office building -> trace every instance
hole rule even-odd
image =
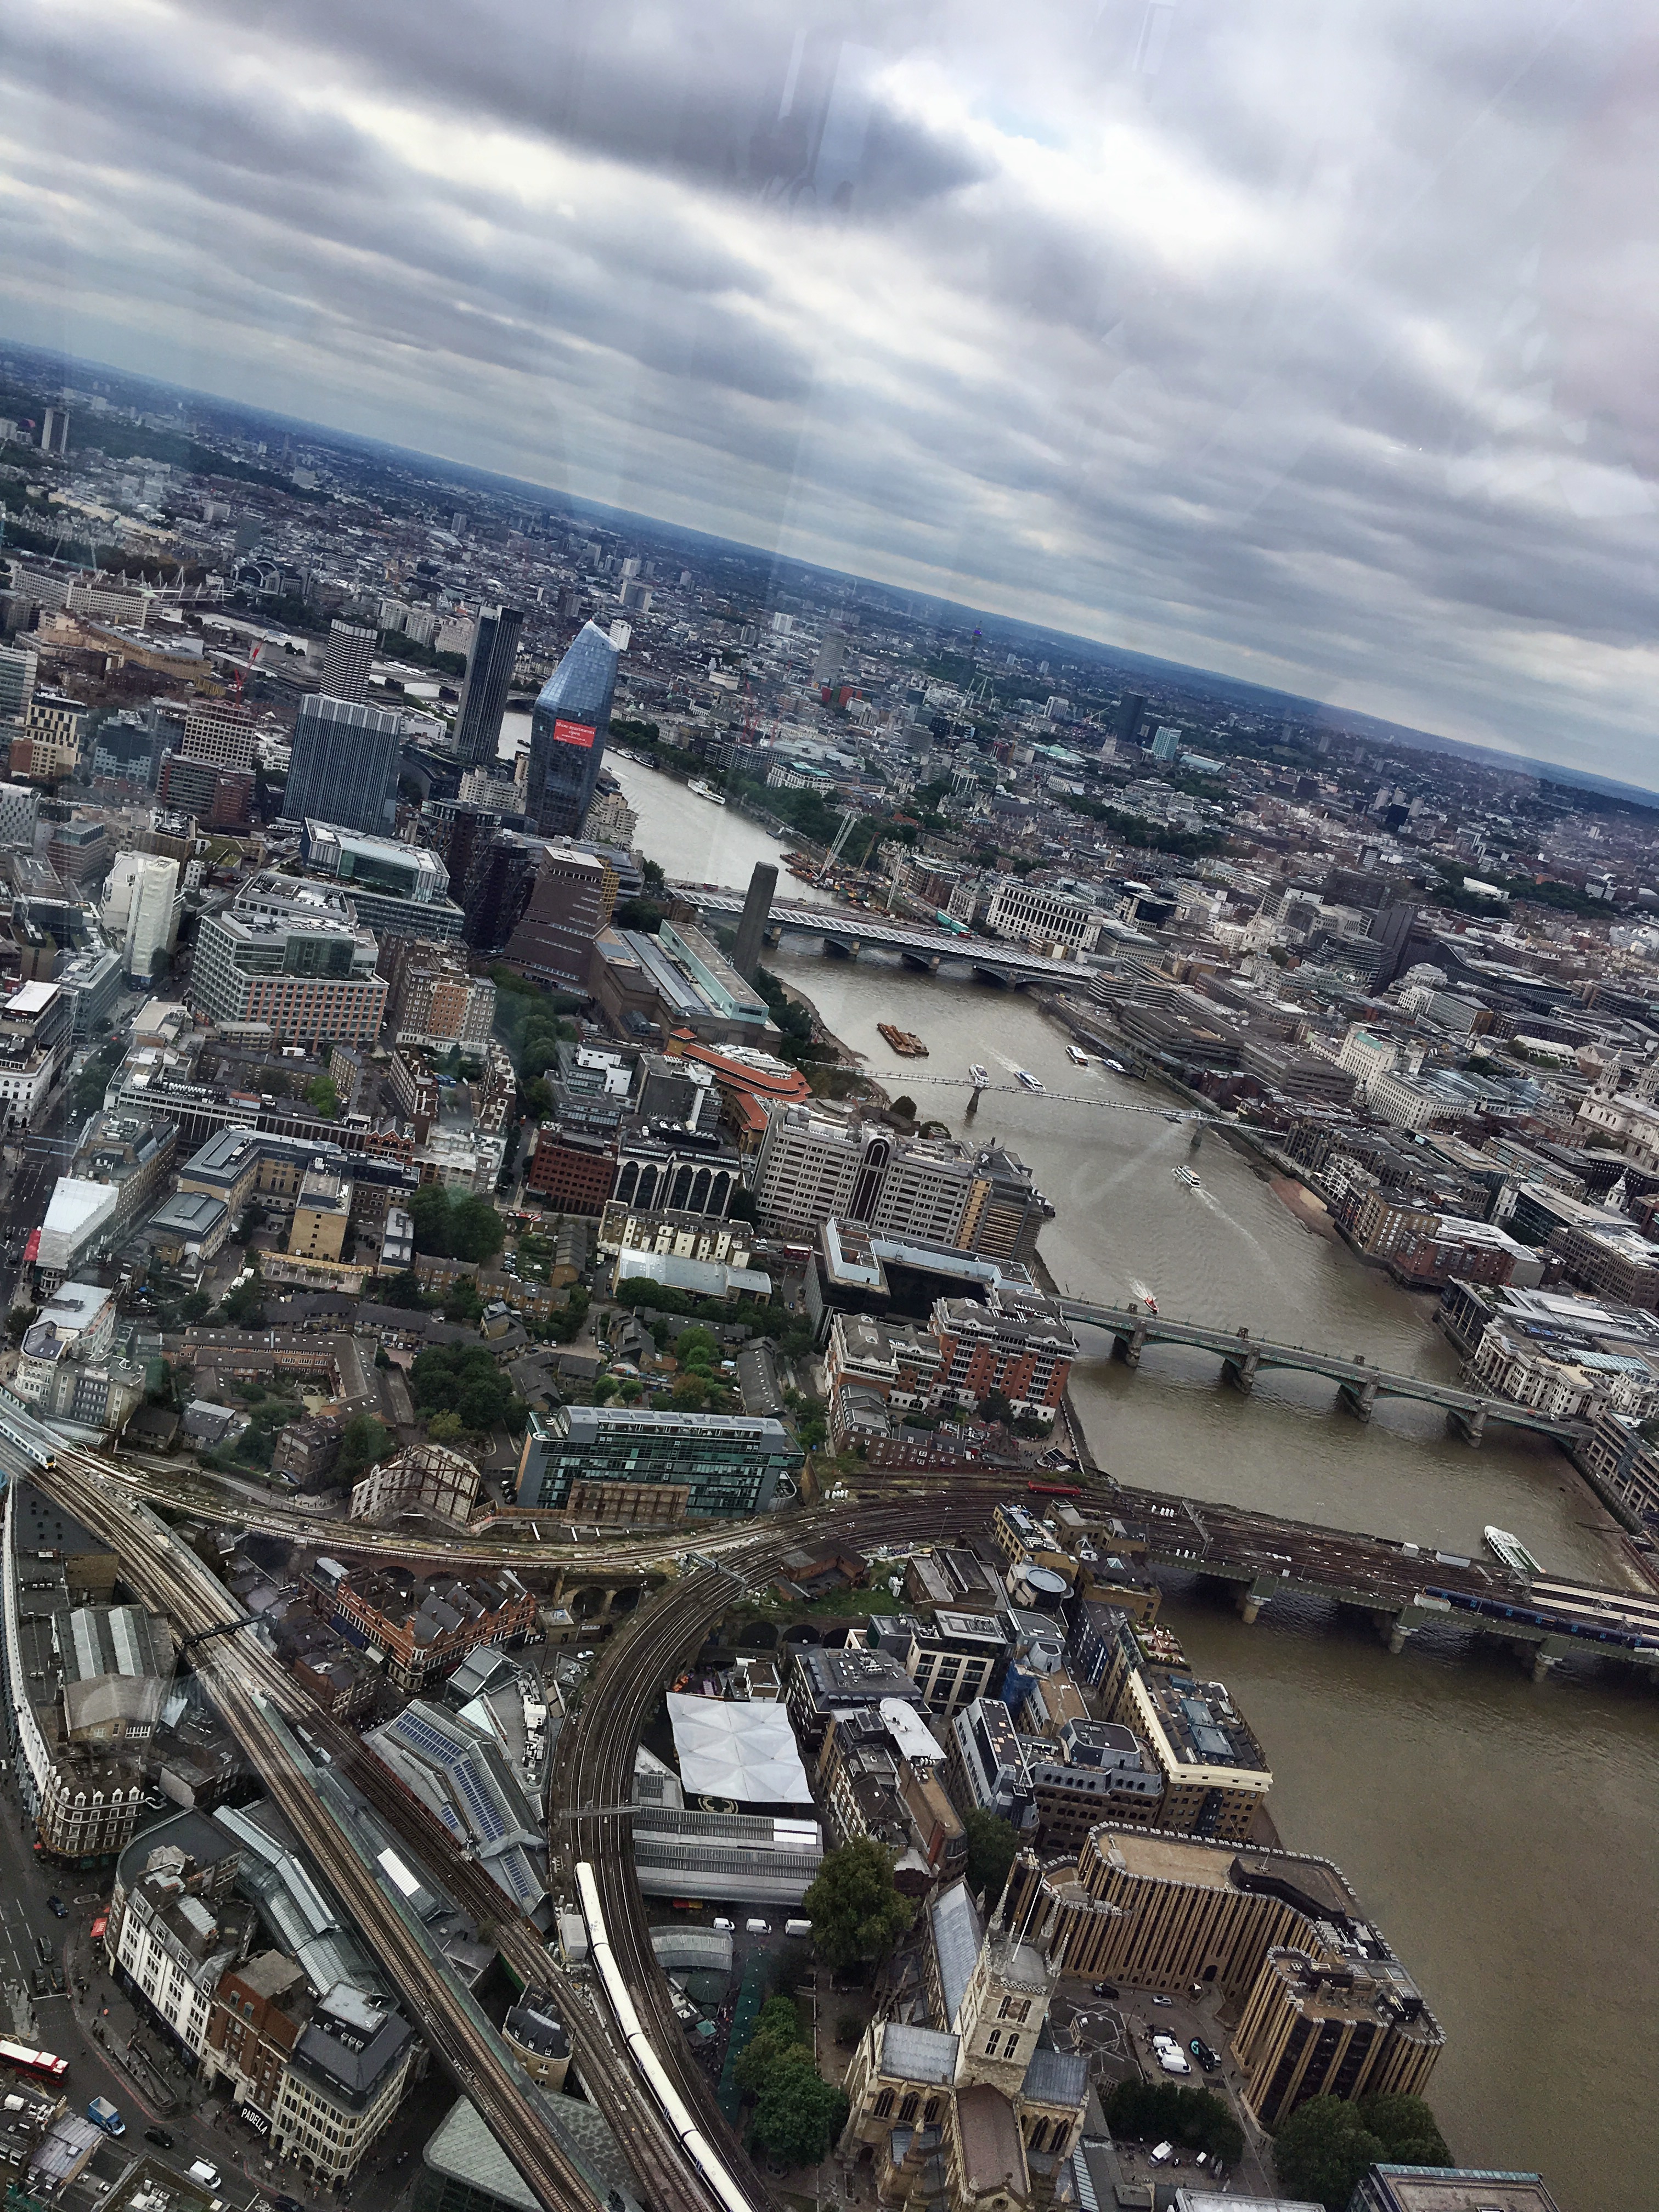
[[[367,701],[374,657],[378,647],[377,631],[336,618],[332,620],[325,646],[319,690],[324,696],[362,706]]]
[[[1015,879],[1000,885],[986,910],[986,927],[995,935],[1008,941],[1044,947],[1053,946],[1076,951],[1092,951],[1097,943],[1104,916],[1091,903],[1048,887]]]
[[[577,635],[540,694],[533,713],[526,793],[526,812],[533,828],[542,835],[574,835],[580,830],[597,786],[614,694],[618,653],[605,632],[590,621]]]
[[[33,852],[40,799],[40,790],[31,786],[0,781],[0,847],[11,848]]]
[[[30,703],[37,680],[38,656],[34,647],[25,644],[0,646],[0,720],[21,720]]]
[[[1535,2172],[1432,2167],[1385,2164],[1374,2166],[1356,2189],[1347,2212],[1560,2212],[1557,2202],[1540,2175]]]
[[[165,969],[176,941],[182,906],[178,861],[153,855],[131,855],[137,864],[131,873],[123,943],[123,972],[134,982],[143,984]]]
[[[1034,1830],[1037,1817],[1035,1789],[1022,1744],[1006,1703],[997,1698],[981,1697],[956,1713],[950,1724],[947,1773],[952,1796],[963,1810],[979,1809],[992,1812],[1021,1832]]]
[[[70,1047],[74,1005],[58,983],[34,981],[22,985],[0,1005],[0,1113],[8,1129],[34,1128]]]
[[[389,987],[387,1025],[396,1042],[445,1053],[458,1044],[466,1056],[483,1058],[492,1034],[496,994],[494,981],[471,975],[464,953],[447,944],[400,938],[382,946],[380,963]]]
[[[448,896],[449,874],[441,859],[430,849],[391,838],[353,831],[321,820],[307,819],[302,828],[302,854],[310,867],[348,887],[347,896],[360,921],[380,935],[459,940],[465,925],[464,913]]]
[[[294,823],[313,819],[343,829],[380,834],[394,824],[401,748],[402,720],[397,714],[319,694],[307,696],[301,702],[294,732],[288,781],[283,802],[284,819]]]
[[[1422,2094],[1445,2041],[1443,2031],[1338,1868],[1325,1859],[1106,1824],[1091,1829],[1075,1861],[1021,1855],[1012,1868],[1002,1909],[1063,1950],[1069,1974],[1164,1991],[1211,1984],[1240,2023],[1232,2039],[1248,2100],[1260,2124],[1273,2130],[1306,2098],[1324,2094],[1354,2100],[1371,2094]]]
[[[567,1406],[530,1416],[515,1479],[520,1507],[554,1509],[582,1521],[629,1523],[678,1520],[683,1516],[742,1517],[769,1510],[781,1478],[797,1474],[804,1456],[787,1430],[775,1418],[645,1410],[619,1406]]]
[[[158,799],[164,807],[192,818],[201,829],[234,834],[249,829],[252,821],[255,778],[252,769],[218,765],[170,751],[162,757],[156,786]]]
[[[1164,1830],[1243,1841],[1272,1785],[1272,1775],[1261,1744],[1221,1683],[1196,1678],[1174,1636],[1162,1626],[1143,1627],[1124,1615],[1117,1625],[1115,1647],[1107,1660],[1101,1680],[1101,1708],[1109,1719],[1129,1729],[1147,1747],[1165,1783],[1158,1822]]]
[[[506,943],[502,958],[517,973],[548,989],[581,995],[586,994],[595,940],[610,919],[616,880],[601,859],[572,846],[544,848],[523,915]]]
[[[503,718],[513,678],[523,616],[522,611],[503,605],[481,609],[454,727],[457,749],[461,762],[468,766],[495,768]]]
[[[217,1024],[268,1024],[273,1042],[370,1043],[379,1037],[387,987],[376,971],[378,948],[373,934],[356,923],[343,901],[295,880],[291,896],[279,897],[261,876],[243,896],[257,896],[257,905],[245,906],[242,897],[222,913],[204,915],[198,929],[189,988],[190,1001]]]
[[[252,708],[231,701],[203,701],[193,705],[185,720],[179,752],[184,758],[230,769],[250,770],[253,767],[256,739]]]
[[[89,771],[94,781],[112,781],[148,790],[155,788],[163,753],[177,734],[178,725],[153,708],[111,714],[100,720],[93,739]]]
[[[46,849],[46,862],[64,883],[76,886],[95,879],[110,864],[113,850],[106,823],[78,818],[53,824]]]
[[[1146,704],[1145,696],[1125,690],[1118,702],[1113,732],[1120,746],[1127,746],[1137,743]]]
[[[1132,1731],[1115,1723],[1071,1719],[1063,1723],[1051,1754],[1032,1756],[1028,1761],[1036,1803],[1038,1843],[1044,1854],[1079,1850],[1089,1831],[1101,1822],[1156,1827],[1164,1785],[1163,1776]]]
[[[731,965],[745,983],[755,984],[763,948],[765,929],[778,879],[776,866],[757,862],[753,868],[738,925]]]
[[[809,1105],[788,1104],[772,1109],[757,1154],[753,1193],[761,1221],[788,1234],[811,1231],[833,1218],[882,1236],[911,1239],[1024,1261],[1033,1253],[1045,1207],[1024,1164],[1000,1146],[975,1150],[954,1139],[906,1138],[884,1125],[832,1121]]]

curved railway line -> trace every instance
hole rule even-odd
[[[496,1951],[521,1984],[549,1989],[565,2021],[580,2080],[631,2164],[649,2212],[703,2212],[736,2202],[690,2164],[678,2130],[605,2012],[561,1969],[540,1933],[350,1729],[324,1711],[257,1641],[222,1636],[195,1648],[192,1662],[259,1778],[357,1923],[434,2053],[445,2063],[546,2212],[589,2212],[605,2203],[605,2186],[561,2141],[536,2093],[392,1896],[340,1815],[322,1801],[307,1752],[337,1771],[457,1905],[494,1930]],[[574,1898],[575,1860],[592,1859],[617,1965],[643,2002],[654,2055],[754,2212],[778,2212],[775,2198],[740,2148],[672,2019],[625,1838],[612,1814],[583,1809],[628,1802],[637,1735],[653,1705],[740,1589],[774,1571],[810,1526],[870,1542],[915,1531],[915,1502],[901,1506],[818,1506],[793,1519],[787,1534],[761,1531],[729,1547],[730,1563],[687,1575],[631,1617],[610,1644],[592,1696],[564,1739],[550,1860]],[[0,1436],[32,1479],[112,1547],[136,1595],[187,1638],[248,1618],[205,1564],[156,1519],[121,1467],[59,1442],[32,1421],[11,1419]],[[996,1482],[967,1478],[960,1500],[933,1500],[964,1525],[984,1523]]]

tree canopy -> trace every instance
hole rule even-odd
[[[987,1809],[975,1807],[963,1817],[968,1844],[966,1875],[969,1889],[976,1895],[983,1894],[990,1905],[1001,1896],[1009,1869],[1018,1847],[1018,1835],[1010,1822]]]
[[[834,1967],[845,1971],[881,1963],[913,1922],[915,1905],[898,1893],[893,1879],[894,1856],[871,1837],[860,1837],[825,1856],[815,1881],[805,1893],[803,1909],[811,1922],[815,1946]]]
[[[1318,2096],[1302,2104],[1282,2123],[1273,2139],[1273,2160],[1279,2183],[1287,2195],[1323,2203],[1328,2212],[1344,2212],[1357,2186],[1374,2164],[1387,2162],[1429,2166],[1449,2166],[1452,2158],[1429,2106],[1416,2096],[1390,2095],[1349,2101],[1329,2096]]]
[[[512,1421],[516,1401],[510,1380],[501,1371],[491,1352],[482,1343],[426,1348],[416,1356],[410,1370],[410,1382],[418,1415],[424,1420],[435,1414],[453,1413],[463,1428],[480,1432]]]
[[[478,1262],[489,1260],[501,1246],[505,1228],[494,1206],[484,1197],[434,1183],[422,1185],[411,1194],[409,1202],[416,1248],[425,1254]]]
[[[1136,2142],[1169,2141],[1200,2151],[1228,2166],[1235,2165],[1243,2151],[1243,2131],[1224,2100],[1212,2091],[1166,2082],[1149,2083],[1132,2080],[1118,2082],[1102,2100],[1112,2134]]]
[[[823,2158],[845,2121],[848,2103],[844,2093],[817,2074],[813,2051],[793,1998],[777,1995],[763,2007],[752,2035],[734,2068],[734,2081],[744,2093],[757,2099],[750,2128],[755,2141],[775,2157],[790,2166],[816,2165]]]

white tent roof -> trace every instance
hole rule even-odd
[[[775,1701],[732,1701],[670,1692],[666,1701],[684,1786],[688,1796],[711,1796],[742,1802],[810,1806],[812,1796],[785,1706]]]

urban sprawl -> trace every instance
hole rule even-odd
[[[1160,1617],[1166,1586],[1229,1585],[1249,1621],[1281,1586],[1370,1612],[1395,1650],[1413,1635],[1504,1638],[1534,1671],[1659,1664],[1659,883],[1650,806],[1206,677],[18,349],[0,356],[0,864],[10,889],[0,1010],[7,1346],[0,1367],[6,1774],[21,1819],[5,1870],[3,2150],[15,2203],[155,2212],[347,2201],[427,2212],[874,2203],[919,2212],[1325,2204],[1334,2212],[1552,2212],[1536,2172],[1460,2169],[1428,2101],[1446,2033],[1338,1866],[1284,1848],[1270,1812],[1271,1747]],[[1390,1389],[1435,1395],[1471,1443],[1493,1422],[1540,1427],[1616,1521],[1622,1589],[1553,1578],[1502,1528],[1479,1560],[1237,1514],[1224,1525],[1097,1463],[1067,1392],[1074,1361],[1160,1340],[1206,1344],[1247,1391],[1262,1365],[1315,1364],[1361,1419]],[[1014,1148],[976,1129],[988,1091],[1044,1085],[994,1052],[1000,993],[1038,1001],[1078,1066],[1122,1079],[1107,1102],[1238,1148],[1313,1230],[1420,1292],[1462,1367],[1444,1387],[1158,1310],[1062,1295],[1039,1249],[1054,1209]],[[984,1060],[893,1095],[764,963],[779,938],[978,981]],[[779,862],[721,886],[642,839],[617,767],[682,808],[730,808],[777,839]]]

